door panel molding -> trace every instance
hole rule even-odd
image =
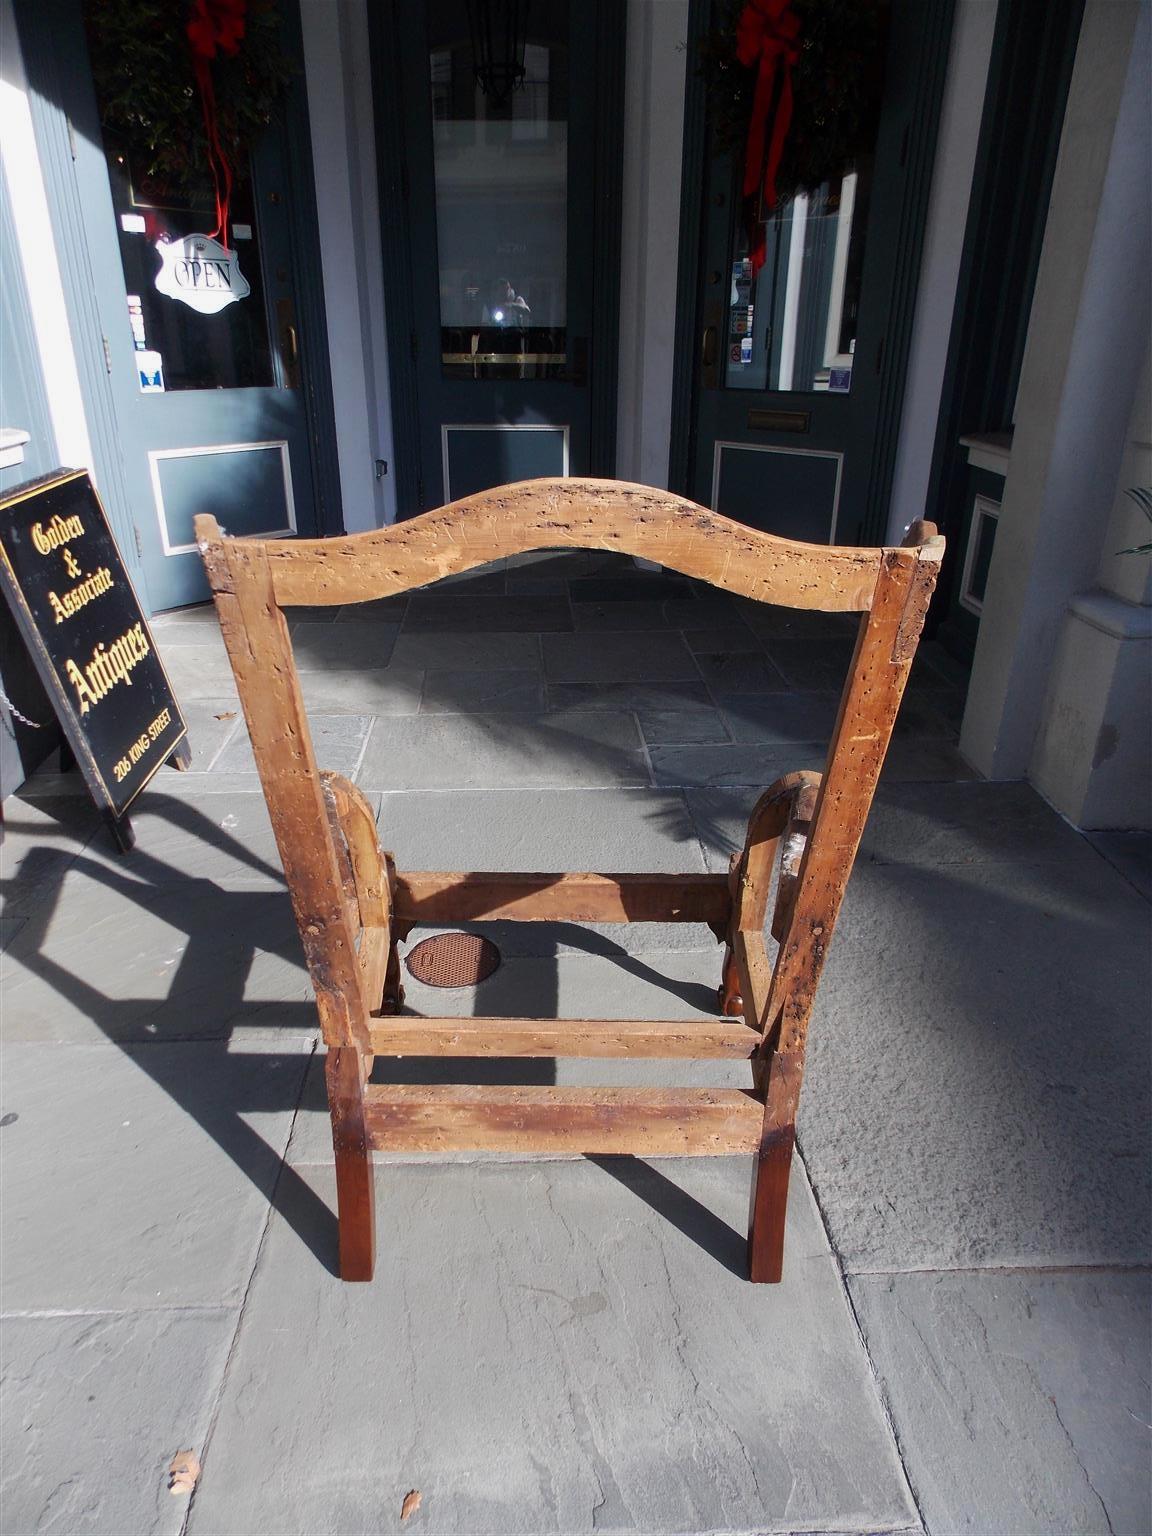
[[[422,211],[422,195],[435,182],[426,67],[416,74],[403,68],[416,31],[425,36],[424,5],[383,0],[369,11],[388,361],[396,471],[397,515],[402,519],[435,504],[439,411],[429,404],[436,391],[428,370],[440,365],[439,321],[431,325],[420,298],[429,271],[438,270],[436,232]],[[595,68],[585,67],[573,84],[596,127],[589,155],[569,155],[569,208],[585,194],[592,218],[580,222],[578,237],[588,248],[590,323],[582,325],[580,312],[569,307],[567,347],[573,366],[569,379],[540,381],[542,391],[582,388],[578,359],[581,346],[590,358],[586,414],[571,407],[556,407],[571,420],[578,472],[608,475],[615,473],[623,162],[624,58],[627,7],[614,0],[572,0],[572,21],[584,48],[591,29]],[[570,213],[569,253],[580,249],[573,242]],[[463,408],[446,405],[445,416]],[[569,149],[581,147],[572,135]]]
[[[570,473],[569,437],[569,424],[537,423],[512,424],[500,423],[441,423],[441,441],[444,499],[446,504],[471,492],[465,491],[454,494],[451,489],[451,473],[449,433],[545,433],[560,437],[562,468],[558,471],[561,477],[568,477]],[[557,474],[553,468],[543,469],[540,476],[535,474],[528,476],[515,475],[513,479],[537,478]]]
[[[838,450],[803,448],[772,444],[760,444],[726,440],[717,440],[714,445],[712,484],[710,506],[715,511],[720,511],[719,498],[722,469],[722,455],[725,450],[744,453],[754,453],[829,460],[836,464],[836,470],[827,540],[831,544],[836,542],[844,459],[844,453]]]
[[[878,391],[876,423],[866,487],[854,504],[862,510],[839,535],[852,542],[880,542],[884,534],[898,442],[921,259],[955,0],[899,0],[908,19],[909,47],[916,52],[915,67],[902,67],[908,83],[907,102],[900,102],[902,196],[898,228],[893,232],[888,326],[884,336],[859,339],[854,363],[860,375],[876,366],[868,386]],[[698,365],[700,336],[707,317],[704,305],[707,225],[704,205],[710,170],[706,93],[703,80],[690,63],[687,73],[678,288],[669,487],[690,496],[695,468],[701,388]],[[691,0],[687,44],[692,58],[710,26],[711,0]],[[876,261],[879,253],[865,251],[865,262]],[[852,381],[856,391],[864,385],[863,377]]]
[[[88,69],[86,56],[77,56],[68,0],[15,0],[14,9],[28,87],[28,100],[53,229],[56,250],[93,459],[94,475],[118,546],[130,577],[145,603],[149,602],[148,583],[135,540],[128,484],[122,456],[122,437],[105,352],[109,327],[101,312],[100,295],[111,281],[124,288],[117,254],[115,267],[94,257],[88,238],[72,140],[73,132],[88,136],[99,131],[94,115],[73,111],[74,124],[62,105],[70,96],[66,80],[69,72]]]
[[[164,497],[163,477],[160,466],[163,461],[197,459],[220,455],[241,454],[264,451],[278,451],[283,482],[285,523],[276,527],[255,530],[244,528],[244,536],[267,537],[288,537],[297,534],[297,526],[289,446],[286,439],[195,446],[166,449],[150,450],[147,456],[162,549],[165,557],[198,553],[198,546],[194,540],[182,543],[172,543]],[[202,512],[203,508],[198,502],[194,512]]]

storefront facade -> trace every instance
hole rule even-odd
[[[584,0],[532,6],[513,54],[522,75],[509,85],[499,37],[475,25],[525,8],[390,0],[281,0],[288,82],[269,129],[233,179],[226,240],[206,243],[211,211],[163,193],[163,177],[110,131],[116,77],[85,30],[80,0],[3,0],[4,428],[28,436],[4,458],[4,487],[61,463],[90,466],[146,609],[161,612],[205,598],[190,518],[210,509],[231,532],[318,535],[376,527],[495,483],[550,474],[612,475],[666,486],[769,531],[820,541],[894,543],[914,517],[936,517],[950,538],[950,564],[935,621],[957,657],[975,665],[963,749],[982,773],[1033,778],[1071,818],[1095,825],[1141,824],[1139,681],[1147,664],[1148,564],[1109,564],[1105,537],[1139,543],[1139,513],[1123,490],[1150,482],[1139,382],[1147,361],[1147,298],[1115,289],[1147,259],[1147,219],[1127,195],[1148,155],[1136,84],[1148,47],[1147,5],[928,0],[891,6],[872,147],[850,168],[766,218],[762,267],[741,214],[738,159],[716,137],[716,100],[700,67],[716,22],[704,0]],[[1073,433],[1094,469],[1073,500],[1055,461]],[[4,757],[4,793],[18,784],[32,748]],[[1112,350],[1093,353],[1080,332],[1090,313]],[[1083,388],[1093,408],[1076,413],[1055,380]],[[1078,711],[1072,748],[1057,722]]]

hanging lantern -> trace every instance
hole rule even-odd
[[[527,37],[528,0],[466,0],[476,80],[487,98],[498,109],[506,107],[514,91],[523,87],[525,76],[525,49]]]

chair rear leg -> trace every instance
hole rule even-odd
[[[786,1212],[791,1164],[795,1139],[794,1126],[788,1126],[773,1132],[761,1146],[758,1152],[751,1193],[748,1250],[749,1280],[758,1283],[778,1283],[782,1277]]]
[[[765,1057],[766,1072],[764,1129],[757,1155],[750,1207],[749,1240],[749,1279],[759,1283],[778,1283],[782,1276],[786,1213],[791,1166],[795,1144],[795,1123],[803,1070],[803,1059],[777,1048]]]
[[[374,1272],[375,1231],[374,1168],[364,1118],[362,1057],[354,1047],[330,1048],[326,1059],[326,1079],[332,1127],[337,1189],[340,1275],[344,1281],[371,1281]]]

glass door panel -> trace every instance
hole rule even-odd
[[[536,379],[562,376],[567,362],[568,138],[568,7],[533,7],[511,0],[443,0],[428,7],[429,74],[432,109],[441,365],[447,377]]]
[[[864,163],[853,172],[781,204],[766,220],[766,262],[756,278],[752,277],[746,226],[737,218],[732,238],[724,381],[727,388],[762,391],[848,393],[851,388],[870,177],[869,167]]]

